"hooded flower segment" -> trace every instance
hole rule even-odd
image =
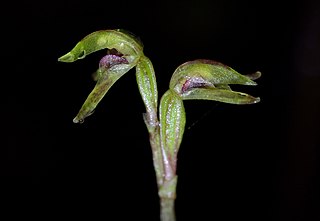
[[[260,71],[250,75],[242,75],[231,68],[218,62],[210,60],[196,60],[194,61],[186,62],[178,67],[175,71],[171,79],[169,88],[175,92],[180,97],[184,100],[197,99],[212,100],[234,104],[248,104],[260,102],[260,98],[256,98],[244,93],[232,91],[229,85],[231,84],[250,85],[258,85],[253,81],[261,76]]]
[[[122,54],[130,63],[136,63],[139,58],[143,53],[143,47],[142,43],[131,34],[122,30],[119,29],[115,30],[103,30],[94,32],[88,35],[79,42],[76,45],[71,51],[64,55],[59,58],[58,61],[65,62],[73,62],[79,59],[83,59],[88,55],[92,53],[100,50],[105,49],[115,50]]]
[[[58,61],[65,62],[73,62],[79,59],[83,59],[85,56],[102,49],[107,49],[107,55],[100,60],[98,70],[94,73],[94,78],[97,82],[93,90],[89,95],[77,115],[73,120],[74,123],[82,123],[86,117],[91,115],[98,104],[115,82],[122,76],[135,66],[136,66],[140,58],[144,56],[142,43],[138,41],[135,37],[128,33],[118,30],[105,30],[101,31],[98,31],[91,34],[82,39],[71,51],[58,59]]]

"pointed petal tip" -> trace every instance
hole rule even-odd
[[[259,85],[253,80],[255,80],[261,77],[261,72],[259,71],[256,72],[251,74],[245,75],[247,77],[251,80],[247,82],[246,81],[246,85],[252,85],[254,86]]]
[[[79,123],[78,119],[77,118],[76,116],[73,120],[73,123]]]
[[[246,76],[252,80],[255,80],[261,77],[261,75],[262,75],[260,71],[255,71],[257,72],[250,74],[244,76]]]
[[[259,103],[261,101],[260,97],[256,97],[253,102],[254,103]]]
[[[84,122],[84,120],[83,119],[79,119],[77,115],[73,120],[73,123],[80,123],[80,124]]]
[[[262,74],[260,71],[256,71],[255,74],[256,78],[253,80],[260,78]]]
[[[58,58],[58,61],[61,62],[73,62],[75,60],[73,54],[71,54],[70,52]]]

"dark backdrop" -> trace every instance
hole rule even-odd
[[[31,2],[12,1],[6,4],[1,15],[1,61],[2,65],[1,84],[2,91],[1,110],[1,183],[5,184],[1,191],[5,211],[12,216],[46,220],[50,218],[78,219],[83,218],[92,220],[101,217],[106,220],[158,220],[158,202],[156,184],[147,132],[142,119],[144,108],[136,85],[134,71],[130,71],[113,86],[93,114],[81,125],[71,122],[94,85],[91,76],[103,52],[90,55],[85,59],[72,64],[58,63],[57,58],[69,51],[82,38],[95,30],[121,28],[126,29],[138,35],[144,43],[146,55],[152,60],[157,76],[160,96],[166,91],[171,75],[177,66],[189,60],[200,58],[217,60],[245,74],[259,70],[263,74],[256,87],[233,87],[261,98],[261,103],[255,105],[239,106],[207,101],[186,101],[187,127],[179,154],[178,169],[179,180],[178,185],[176,207],[178,221],[187,220],[319,220],[319,145],[320,21],[319,3],[308,1],[282,3],[282,1],[143,1],[53,1]]]

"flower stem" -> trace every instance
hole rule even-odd
[[[174,205],[176,194],[177,177],[174,171],[169,165],[165,166],[166,156],[165,151],[163,151],[161,146],[160,139],[160,126],[158,121],[155,116],[151,117],[152,112],[147,112],[144,116],[144,120],[149,132],[149,139],[152,150],[153,158],[153,163],[156,175],[157,182],[158,186],[158,193],[160,200],[160,217],[161,221],[175,221],[175,216]],[[149,120],[153,118],[153,122]],[[168,170],[168,166],[170,167]]]
[[[177,177],[175,174],[171,174],[174,175],[169,179],[171,180],[165,180],[163,184],[159,189],[158,193],[160,198],[160,215],[161,221],[175,221],[174,203],[175,201],[176,195]]]
[[[160,217],[161,221],[175,221],[174,201],[174,199],[162,198],[161,198],[160,201]]]
[[[159,188],[161,187],[163,183],[164,171],[161,147],[160,142],[159,122],[156,118],[152,118],[150,117],[150,113],[147,112],[144,116],[144,120],[149,132],[149,139],[152,151],[153,159],[153,163],[156,175],[157,183]],[[148,119],[154,119],[154,122],[152,122]]]

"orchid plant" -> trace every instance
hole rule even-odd
[[[248,94],[231,90],[229,84],[252,85],[256,85],[255,80],[261,76],[260,71],[249,75],[242,75],[231,68],[218,62],[210,60],[196,60],[187,62],[179,66],[174,72],[170,81],[169,88],[162,97],[160,101],[158,114],[158,94],[155,73],[153,66],[149,58],[143,54],[143,44],[134,36],[130,33],[122,30],[102,30],[90,34],[77,43],[75,47],[69,52],[58,59],[61,62],[72,62],[84,58],[88,55],[100,50],[106,49],[106,55],[100,60],[98,69],[95,73],[94,78],[97,82],[94,88],[85,101],[77,115],[73,120],[74,123],[83,123],[85,118],[91,115],[98,104],[114,83],[121,77],[135,67],[137,84],[147,112],[143,116],[149,135],[149,139],[152,150],[154,167],[158,186],[158,193],[160,200],[160,217],[161,221],[175,221],[174,203],[176,196],[177,176],[176,172],[177,164],[177,155],[183,137],[186,121],[186,117],[183,100],[191,100],[195,99],[210,100],[234,104],[253,104],[260,101],[259,97],[254,97]]]

